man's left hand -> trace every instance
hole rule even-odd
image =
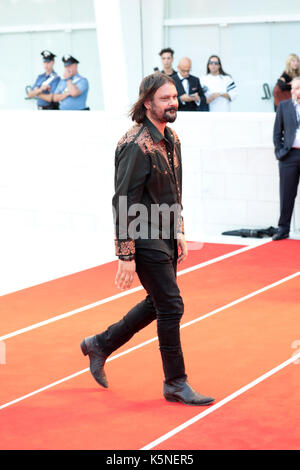
[[[130,261],[125,261],[119,260],[118,269],[115,280],[115,283],[117,287],[123,290],[128,289],[130,288],[133,282],[136,268],[135,262],[134,260]]]
[[[179,256],[178,259],[178,263],[180,263],[186,259],[188,255],[187,243],[183,234],[180,234],[180,238],[177,239],[178,251]]]

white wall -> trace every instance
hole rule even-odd
[[[0,168],[0,238],[0,293],[18,289],[85,269],[113,259],[114,255],[114,242],[111,203],[113,188],[114,154],[116,142],[128,126],[127,120],[119,117],[113,118],[101,112],[90,112],[81,117],[79,112],[5,112],[1,111],[0,116],[1,133]]]
[[[117,141],[132,123],[124,116],[95,111],[87,113],[28,112],[0,111],[1,136],[0,147],[0,237],[0,293],[16,290],[88,268],[114,259],[114,241],[111,199],[113,194],[114,154]],[[181,138],[184,170],[183,179],[184,184],[183,197],[186,233],[189,240],[203,240],[210,235],[217,235],[226,229],[276,226],[279,213],[278,190],[278,171],[272,147],[272,131],[274,114],[234,113],[223,114],[211,113],[179,113],[177,121],[172,125]],[[300,227],[300,205],[297,201],[297,227]]]

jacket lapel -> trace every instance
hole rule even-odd
[[[181,80],[178,75],[177,73],[177,81],[179,88],[178,92],[179,96],[186,93]]]
[[[293,102],[292,99],[289,102],[289,110],[288,110],[295,126],[295,128],[297,128],[299,124],[298,121],[296,110]]]

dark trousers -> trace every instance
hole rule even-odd
[[[300,171],[300,149],[291,149],[284,160],[279,161],[280,189],[280,216],[278,225],[281,230],[285,232],[289,232],[292,215],[299,181]]]
[[[166,383],[178,378],[186,378],[184,362],[180,340],[180,322],[184,309],[183,303],[177,283],[176,275],[177,265],[177,254],[171,256],[161,251],[145,249],[137,249],[136,256],[136,271],[141,283],[147,292],[146,298],[134,307],[118,322],[109,326],[107,330],[97,336],[98,342],[105,355],[109,355],[125,343],[137,332],[155,320],[157,320],[157,331],[161,356]]]

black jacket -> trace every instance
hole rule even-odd
[[[115,222],[115,234],[116,256],[134,255],[137,247],[155,249],[169,253],[173,248],[177,233],[183,233],[183,222],[181,216],[181,196],[182,180],[181,149],[180,142],[175,132],[166,125],[164,137],[158,130],[147,117],[142,124],[135,124],[121,139],[118,144],[115,155],[115,193],[113,199],[113,206]],[[170,208],[175,209],[170,212]]]
[[[291,99],[280,102],[277,109],[273,133],[273,140],[275,148],[275,154],[277,159],[280,160],[284,159],[292,147],[296,135],[296,131],[298,127],[297,115],[293,101]]]
[[[174,80],[176,87],[178,95],[178,105],[179,103],[178,111],[209,111],[209,107],[206,102],[206,98],[205,96],[198,77],[191,75],[190,74],[188,78],[189,84],[189,93],[190,95],[198,92],[201,101],[199,106],[194,102],[187,103],[183,105],[180,99],[180,96],[186,93],[181,81],[177,73],[174,75],[172,75],[172,79]]]
[[[279,78],[277,82],[278,85],[281,90],[284,91],[288,90],[289,92],[291,89],[291,85],[292,77],[291,77],[284,71],[281,76],[282,77],[286,80],[284,81]]]

